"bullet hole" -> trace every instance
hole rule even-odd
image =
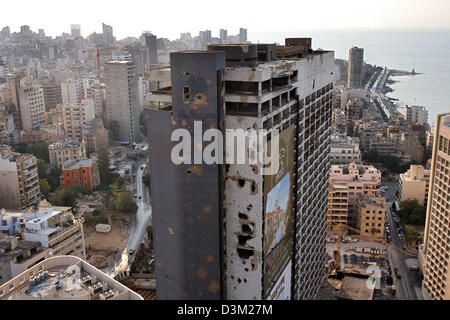
[[[247,283],[247,280],[246,279],[242,280],[245,282],[243,283]]]
[[[240,219],[247,220],[248,218],[248,216],[246,214],[240,213],[238,215]]]
[[[238,185],[240,188],[244,187],[245,183],[245,180],[243,179],[238,179]]]
[[[242,281],[239,277],[237,281],[239,282],[237,283],[239,283],[243,282]]]
[[[239,257],[243,259],[248,259],[252,256],[254,255],[254,250],[252,249],[237,248],[237,252]]]
[[[252,208],[252,204],[250,204],[247,206],[247,210],[250,211]]]
[[[232,274],[231,279],[234,280],[234,276]]]
[[[182,75],[189,75],[189,72],[183,71],[181,71]]]
[[[227,163],[225,167],[226,173],[228,173],[230,169],[230,165],[228,164]]]
[[[184,119],[183,118],[181,122],[183,126],[183,127],[188,128],[189,127],[188,122]]]
[[[252,171],[256,174],[258,174],[259,171],[257,166],[255,165],[251,165]]]
[[[255,182],[253,181],[252,180],[251,187],[251,194],[256,194],[257,192],[257,186]]]
[[[247,272],[250,270],[247,268],[243,269]]]
[[[238,241],[239,245],[244,246],[246,245],[247,241],[251,239],[252,237],[253,236],[245,235],[239,235],[238,237]]]

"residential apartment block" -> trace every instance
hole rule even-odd
[[[64,163],[68,161],[80,159],[86,159],[86,149],[84,140],[79,141],[71,140],[63,140],[65,141],[53,143],[49,145],[48,150],[49,148],[50,163],[51,167],[56,168],[62,169]]]
[[[386,199],[382,197],[377,197],[371,196],[359,195],[356,201],[357,223],[358,228],[360,231],[362,236],[366,235],[367,236],[378,237],[376,238],[384,239],[385,234],[386,212]]]
[[[428,200],[430,177],[430,170],[426,170],[423,166],[419,165],[411,165],[409,170],[406,173],[400,174],[398,194],[399,196],[399,200],[402,201],[413,199],[416,199],[420,205],[426,206]]]
[[[80,104],[75,104],[63,105],[63,111],[64,129],[66,137],[73,140],[79,141],[83,140],[84,130],[85,126],[89,123],[95,119],[94,101],[91,99],[82,100]]]
[[[0,208],[15,209],[21,209],[36,205],[40,202],[40,190],[36,156],[35,155],[14,153],[9,147],[0,147]]]
[[[365,166],[354,163],[347,165],[332,165],[330,172],[330,182],[328,204],[328,229],[334,230],[337,225],[344,222],[353,227],[357,227],[357,218],[356,201],[359,195],[366,196],[376,196],[380,195],[381,177],[381,172],[373,166]],[[348,208],[347,212],[344,210]]]
[[[137,141],[140,137],[140,130],[138,104],[138,85],[135,64],[129,61],[110,61],[105,64],[106,102],[106,118],[108,122],[115,121],[118,123],[119,139],[130,143]]]
[[[361,162],[361,153],[359,147],[359,138],[355,137],[343,136],[331,136],[330,155],[330,164],[344,164],[357,163],[357,164]]]

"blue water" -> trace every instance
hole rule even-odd
[[[415,71],[423,74],[414,76],[393,77],[398,82],[390,87],[395,90],[389,96],[400,100],[400,104],[417,105],[423,105],[429,110],[429,123],[434,124],[437,114],[450,111],[450,30],[385,30],[381,31],[369,30],[348,30],[287,32],[259,33],[250,34],[249,29],[249,37],[252,42],[277,42],[282,43],[285,37],[305,36],[313,38],[313,47],[335,51],[335,57],[348,59],[348,50],[353,46],[364,47],[364,60],[368,63],[390,68],[411,71],[414,65]]]

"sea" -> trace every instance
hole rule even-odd
[[[356,46],[364,48],[364,60],[370,64],[401,70],[410,71],[414,68],[418,74],[414,76],[404,76],[390,77],[397,82],[390,86],[394,91],[387,96],[398,99],[399,111],[404,113],[404,105],[417,105],[424,106],[428,109],[430,126],[435,123],[437,114],[450,112],[450,29],[442,30],[423,30],[419,29],[401,30],[376,30],[372,29],[362,30],[303,30],[291,31],[285,31],[253,33],[249,29],[249,40],[253,42],[283,43],[284,37],[312,37],[313,49],[334,50],[336,58],[348,59],[348,52],[351,47]]]

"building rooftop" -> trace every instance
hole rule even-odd
[[[46,259],[6,283],[0,287],[0,299],[5,300],[110,300],[144,300],[141,296],[105,274],[80,258],[73,256],[57,256]]]
[[[64,163],[63,168],[67,170],[78,169],[82,167],[91,167],[93,163],[93,161],[89,159],[79,159],[70,161]]]

